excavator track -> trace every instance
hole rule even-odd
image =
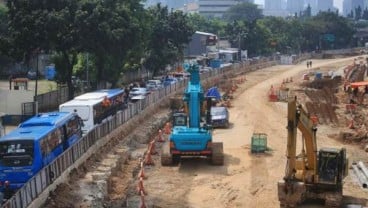
[[[168,143],[165,143],[163,146],[161,156],[161,165],[164,166],[169,166],[173,164],[173,158],[171,153],[170,152],[170,148]]]
[[[337,208],[341,207],[342,198],[342,193],[338,192],[332,192],[334,193],[330,193],[326,194],[325,199],[325,207],[333,208]]]
[[[223,147],[223,143],[217,142],[212,144],[212,152],[211,161],[212,165],[223,165],[224,163],[224,158]]]

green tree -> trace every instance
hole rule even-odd
[[[224,37],[226,35],[225,30],[225,28],[227,24],[224,20],[217,18],[207,18],[198,14],[191,14],[188,16],[190,23],[190,25],[193,27],[194,31],[198,31],[207,32],[215,34],[220,37]]]
[[[241,48],[239,49],[243,50],[247,48],[246,44],[246,40],[249,32],[249,26],[247,22],[245,21],[233,21],[232,23],[228,23],[227,27],[226,28],[227,38],[230,42],[233,48]]]
[[[224,19],[228,21],[228,22],[232,22],[235,20],[245,20],[249,22],[253,22],[263,17],[262,12],[262,10],[258,8],[259,7],[255,4],[247,2],[243,3],[241,3],[233,6],[228,9],[224,15]]]
[[[157,74],[166,67],[167,64],[171,64],[176,62],[182,55],[183,49],[186,44],[189,43],[190,39],[194,32],[194,31],[190,24],[187,16],[180,11],[169,12],[167,7],[162,7],[160,3],[155,6],[150,8],[148,12],[149,12],[151,21],[150,22],[151,30],[149,34],[150,39],[148,43],[147,54],[145,62],[145,65],[148,69],[152,70],[154,75]]]
[[[80,10],[77,14],[77,22],[79,26],[79,36],[84,37],[81,42],[83,50],[93,55],[96,66],[96,76],[97,82],[102,84],[107,81],[115,85],[118,80],[126,62],[139,59],[136,57],[142,57],[143,51],[142,47],[146,42],[145,34],[147,34],[145,21],[146,15],[144,9],[139,0],[128,0],[124,1],[116,0],[107,1],[103,0],[97,0],[93,1],[82,1]]]
[[[354,33],[354,29],[351,23],[346,18],[339,16],[333,12],[322,12],[308,20],[303,23],[303,35],[305,39],[303,46],[303,48],[309,50],[313,50],[317,47],[320,47],[322,49],[343,48],[350,45]],[[327,40],[325,35],[334,36],[333,40]]]

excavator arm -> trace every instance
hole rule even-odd
[[[305,176],[307,170],[311,175],[316,175],[317,167],[317,154],[316,133],[317,129],[310,118],[308,114],[297,101],[296,97],[288,102],[288,122],[287,127],[288,131],[287,150],[287,163],[285,179],[290,180],[294,179],[296,171],[302,171],[302,175]],[[297,160],[298,156],[296,152],[297,144],[297,132],[298,128],[302,135],[302,144],[305,149],[303,148],[301,157],[302,159],[302,169],[297,164]]]
[[[326,207],[339,207],[342,199],[342,180],[347,162],[345,149],[326,148],[322,149],[317,152],[316,133],[317,129],[309,115],[297,101],[295,98],[288,101],[288,118],[287,127],[288,131],[287,144],[287,164],[284,179],[278,182],[278,194],[281,207],[294,207],[298,204],[302,203],[306,198],[313,198],[324,199]],[[297,135],[298,129],[301,133],[302,137],[302,149],[301,153],[297,155],[296,151],[297,145]]]

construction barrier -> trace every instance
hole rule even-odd
[[[268,94],[269,98],[269,101],[274,102],[278,101],[278,100],[277,96],[273,87],[273,85],[271,85],[269,92],[269,96]]]

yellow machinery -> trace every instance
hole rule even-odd
[[[326,207],[340,207],[342,199],[343,184],[342,181],[347,174],[348,161],[346,157],[346,152],[345,148],[340,149],[330,148],[324,148],[317,151],[316,133],[317,129],[310,118],[307,112],[297,102],[296,98],[288,100],[288,107],[287,128],[288,132],[287,145],[287,164],[284,179],[278,182],[278,195],[281,207],[294,207],[298,204],[300,204],[306,199],[324,199]],[[297,134],[298,128],[302,135],[302,149],[300,154],[296,155]]]

